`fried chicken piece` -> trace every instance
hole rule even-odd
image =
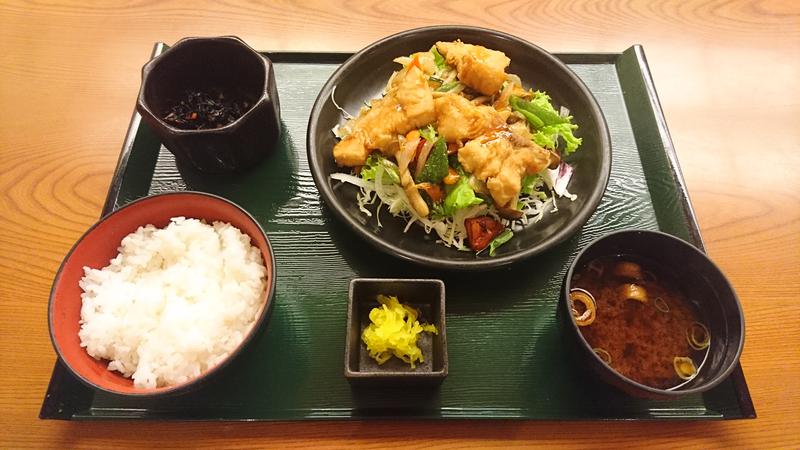
[[[445,58],[448,64],[456,66],[458,78],[468,86],[485,95],[492,95],[498,92],[506,78],[505,68],[510,64],[510,59],[502,52],[488,49],[480,45],[465,44],[459,40],[452,42],[436,42],[436,48]]]
[[[547,167],[550,161],[550,153],[532,142],[526,143],[518,141],[511,131],[503,130],[481,136],[468,142],[464,147],[459,150],[458,158],[464,169],[471,173],[480,180],[485,182],[488,190],[496,204],[502,207],[515,207],[509,203],[520,194],[522,177],[526,174],[535,174]]]
[[[398,133],[405,133],[414,128],[418,128],[426,125],[436,120],[434,101],[432,94],[432,90],[428,83],[426,75],[417,67],[410,67],[405,74],[397,83],[397,89],[394,93],[398,103],[403,110],[407,122],[402,125],[408,128],[403,131],[398,131]]]
[[[351,133],[334,146],[333,152],[337,165],[350,167],[363,165],[371,151],[378,150],[388,155],[392,155],[397,152],[397,135],[406,133],[411,130],[435,121],[436,117],[432,91],[423,72],[418,67],[409,67],[396,76],[388,92],[383,98],[372,101],[369,109],[363,112],[349,124]]]
[[[447,94],[437,98],[434,102],[436,114],[438,121],[438,132],[448,142],[462,141],[466,139],[472,139],[502,126],[505,122],[504,117],[491,106],[477,106],[459,94]]]
[[[351,167],[363,165],[371,151],[376,149],[388,154],[393,154],[396,150],[396,136],[401,130],[406,131],[404,126],[405,116],[396,99],[391,96],[372,101],[370,109],[364,112],[350,124],[352,131],[338,143],[334,146],[333,155],[338,165]]]
[[[360,129],[351,133],[334,146],[333,153],[336,163],[341,166],[354,167],[364,164],[369,155],[370,151],[367,146],[365,133]]]

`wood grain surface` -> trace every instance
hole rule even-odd
[[[0,318],[0,448],[178,447],[386,447],[400,445],[446,448],[474,448],[522,446],[627,447],[657,446],[791,448],[800,446],[796,424],[800,419],[800,302],[800,134],[800,3],[789,0],[641,1],[443,1],[432,4],[409,0],[398,2],[176,2],[148,0],[121,2],[22,2],[0,1]],[[422,422],[192,423],[68,423],[36,419],[55,358],[48,336],[46,314],[50,284],[60,262],[75,240],[96,220],[101,209],[134,104],[142,67],[155,40],[172,43],[184,36],[234,34],[262,50],[354,51],[385,35],[413,27],[449,23],[477,25],[514,33],[554,52],[618,52],[637,42],[644,45],[708,251],[735,285],[745,309],[747,336],[742,363],[759,416],[757,420],[707,423],[638,423]]]

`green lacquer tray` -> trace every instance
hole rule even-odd
[[[635,46],[619,54],[557,54],[585,81],[604,111],[612,137],[613,166],[608,189],[597,211],[579,233],[549,252],[503,270],[479,274],[452,273],[425,269],[377,252],[331,216],[320,200],[307,165],[305,146],[308,115],[320,87],[349,54],[268,53],[275,65],[282,110],[283,137],[274,154],[253,170],[236,176],[207,176],[176,166],[172,156],[134,114],[105,205],[104,214],[133,200],[155,193],[189,189],[215,193],[239,203],[260,221],[269,235],[276,256],[277,284],[273,314],[261,335],[219,378],[192,394],[160,400],[128,399],[94,391],[80,383],[57,361],[39,417],[57,419],[288,420],[402,418],[447,419],[723,419],[756,417],[741,367],[713,391],[675,401],[650,401],[631,399],[596,382],[562,352],[555,314],[559,289],[569,262],[582,247],[605,232],[626,228],[658,229],[675,235],[701,248],[703,244],[642,49]],[[353,277],[410,277],[439,278],[446,282],[449,374],[438,389],[351,388],[343,376],[348,284]],[[154,55],[167,48],[158,43]]]

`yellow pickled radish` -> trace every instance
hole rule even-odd
[[[381,306],[371,309],[369,316],[371,323],[363,330],[361,338],[366,345],[370,356],[379,364],[383,364],[393,356],[399,358],[415,369],[415,362],[425,362],[421,350],[417,345],[418,336],[423,332],[438,334],[437,328],[431,324],[420,324],[417,318],[419,314],[415,308],[400,303],[396,296],[377,295],[377,300]]]

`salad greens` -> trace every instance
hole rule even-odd
[[[544,190],[546,186],[544,178],[539,174],[525,175],[522,180],[521,194],[524,194],[533,197],[535,197],[543,201],[547,199],[547,194]]]
[[[452,90],[459,86],[461,83],[457,81],[453,81],[441,85],[441,86],[435,89],[435,92],[447,92]]]
[[[444,177],[448,174],[449,166],[447,151],[447,145],[444,139],[438,136],[437,132],[432,125],[428,125],[425,129],[419,129],[420,136],[427,141],[434,143],[420,176],[416,181],[419,182],[440,183]]]
[[[573,170],[563,159],[578,149],[583,141],[573,133],[579,128],[565,109],[557,111],[546,92],[531,90],[520,95],[507,95],[519,91],[521,82],[518,77],[510,75],[500,91],[490,97],[483,96],[475,105],[490,102],[485,106],[510,114],[509,109],[524,119],[533,142],[556,153],[561,159],[558,169],[543,168],[539,173],[522,175],[519,192],[506,206],[496,205],[487,187],[488,179],[480,180],[466,171],[459,160],[458,149],[466,143],[459,140],[448,153],[448,143],[436,130],[436,120],[417,131],[424,141],[409,162],[404,162],[403,177],[393,157],[377,152],[371,153],[357,172],[332,174],[331,178],[360,187],[357,199],[360,210],[370,217],[373,213],[366,206],[377,205],[374,213],[378,216],[382,207],[387,207],[392,215],[404,217],[407,222],[406,230],[416,221],[426,232],[435,231],[439,238],[437,242],[463,250],[471,248],[479,253],[488,248],[489,256],[494,256],[498,248],[511,240],[517,227],[541,220],[546,211],[557,212],[556,198],[576,198],[566,190]],[[458,95],[475,102],[478,94],[459,79],[456,68],[450,65],[434,45],[429,51],[435,67],[432,72],[425,74],[435,97]],[[397,58],[400,64],[416,66],[421,70],[419,54]],[[420,215],[412,205],[412,201],[425,201],[430,212]],[[334,134],[341,139],[352,131],[346,126],[334,128]],[[414,190],[426,194],[420,198]],[[406,179],[411,173],[411,183]],[[473,239],[477,233],[481,239]]]
[[[434,62],[437,69],[442,69],[446,68],[446,64],[445,59],[439,52],[435,45],[430,50],[434,58]]]
[[[469,182],[469,178],[465,176],[462,176],[451,191],[447,195],[444,201],[443,207],[443,211],[446,216],[452,216],[456,210],[483,203],[484,200],[476,195]]]
[[[361,170],[360,175],[363,180],[375,182],[378,170],[383,171],[382,182],[384,184],[400,184],[400,177],[398,169],[396,165],[377,153],[370,154]]]
[[[542,177],[538,174],[534,174],[530,175],[525,175],[522,180],[521,193],[528,195],[533,195],[535,187],[540,181]]]
[[[576,124],[564,123],[544,127],[536,132],[533,136],[534,142],[543,147],[554,150],[557,146],[557,139],[559,135],[564,139],[566,146],[563,154],[568,155],[576,151],[582,142],[582,138],[578,138],[574,136],[573,131],[578,128]]]
[[[417,181],[422,182],[439,183],[448,174],[449,170],[447,147],[446,143],[443,138],[439,138],[435,142],[419,178]]]
[[[533,91],[531,100],[527,101],[517,96],[512,95],[509,100],[512,110],[521,113],[534,128],[533,139],[537,144],[551,150],[557,150],[559,135],[563,138],[566,145],[563,154],[568,155],[576,151],[582,142],[582,138],[576,138],[572,132],[578,128],[577,124],[572,124],[572,116],[559,114],[551,104],[549,95],[540,91]]]
[[[506,228],[505,230],[493,239],[489,245],[489,255],[494,257],[496,249],[507,242],[512,238],[514,234],[511,229]]]
[[[421,137],[427,141],[434,142],[438,139],[438,134],[436,130],[432,125],[428,125],[426,128],[418,130]]]

